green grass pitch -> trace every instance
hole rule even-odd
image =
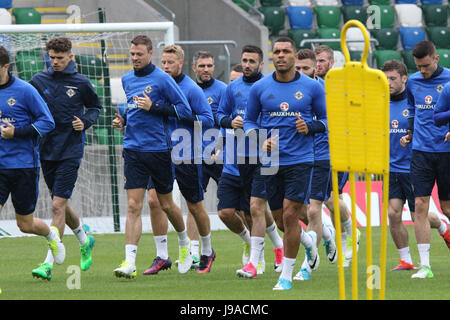
[[[326,258],[324,247],[320,246],[319,251],[321,259],[319,269],[313,273],[310,281],[293,281],[293,290],[282,292],[272,290],[279,276],[273,269],[274,256],[270,240],[266,237],[265,255],[266,263],[266,272],[255,279],[244,279],[236,277],[236,270],[241,268],[242,242],[238,236],[228,231],[213,231],[211,240],[217,255],[210,274],[200,274],[190,271],[182,276],[173,265],[172,270],[162,271],[158,275],[145,276],[141,274],[153,262],[156,252],[152,234],[142,234],[137,255],[137,278],[133,280],[118,279],[113,276],[113,269],[117,267],[124,258],[125,234],[95,235],[96,243],[93,253],[93,264],[88,271],[80,273],[80,289],[74,288],[73,273],[69,271],[71,265],[79,265],[79,248],[77,240],[71,235],[63,237],[66,248],[66,261],[61,265],[55,265],[53,271],[53,279],[49,281],[33,278],[30,271],[45,258],[47,249],[46,241],[40,237],[6,238],[0,239],[1,256],[0,263],[0,300],[158,300],[338,300],[338,286],[337,265],[331,265]],[[450,300],[449,256],[450,252],[436,231],[432,229],[430,260],[434,275],[434,279],[411,279],[411,271],[388,272],[398,263],[398,254],[390,236],[388,236],[386,299],[393,300]],[[361,238],[358,262],[359,269],[359,297],[364,300],[366,296],[365,261],[365,228],[361,228]],[[373,228],[374,264],[379,264],[380,228]],[[177,259],[178,253],[176,233],[169,233],[169,253],[173,262]],[[411,252],[415,265],[419,260],[413,228],[408,226]],[[347,300],[351,298],[351,267],[345,268]],[[304,250],[301,246],[294,274],[298,271],[304,256]],[[378,298],[378,290],[374,290],[374,298]]]

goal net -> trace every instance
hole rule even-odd
[[[86,225],[93,229],[102,229],[98,232],[110,232],[124,230],[124,219],[127,213],[127,199],[124,187],[122,148],[123,135],[112,128],[111,122],[116,112],[123,113],[127,105],[126,97],[121,85],[121,77],[132,69],[128,53],[131,41],[136,35],[145,34],[153,41],[153,54],[152,61],[155,65],[160,66],[161,48],[156,47],[159,42],[170,44],[174,42],[173,22],[159,22],[155,23],[103,23],[36,25],[1,25],[0,44],[11,53],[11,73],[27,82],[38,72],[45,70],[49,64],[45,44],[51,38],[64,36],[72,41],[73,52],[78,71],[88,77],[101,100],[103,108],[96,123],[86,131],[86,140],[84,157],[80,167],[77,182],[70,203]],[[35,216],[44,219],[52,219],[52,204],[46,184],[41,173],[39,185],[39,196]],[[10,198],[6,203],[0,215],[0,227],[7,220],[15,220],[15,213]],[[148,210],[148,206],[144,204],[144,210]]]

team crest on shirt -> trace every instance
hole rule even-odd
[[[146,93],[147,94],[151,93],[152,91],[152,89],[150,85],[148,85],[144,90]]]
[[[442,83],[440,86],[439,84],[436,88],[436,91],[440,94],[443,88],[443,87]]]
[[[212,104],[214,101],[212,97],[208,97],[207,100],[209,104]]]
[[[67,96],[70,98],[74,96],[75,95],[75,91],[71,88],[69,88],[66,92]]]
[[[301,91],[297,91],[294,96],[295,96],[296,99],[299,100],[303,98],[304,96],[302,92]]]
[[[11,98],[7,100],[8,105],[11,107],[12,107],[16,104],[16,100],[12,97]]]
[[[398,121],[396,120],[392,120],[391,125],[391,127],[395,129],[398,128]]]
[[[432,96],[428,95],[425,97],[425,103],[427,104],[431,104],[432,102]]]
[[[408,109],[404,109],[402,112],[402,114],[404,117],[408,117],[409,113]]]
[[[290,110],[289,109],[289,104],[286,102],[282,102],[280,105],[280,109],[285,112],[286,111]]]

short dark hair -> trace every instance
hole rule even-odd
[[[3,65],[9,64],[10,60],[9,53],[3,46],[0,46],[0,66],[5,66]]]
[[[214,63],[214,57],[212,53],[208,51],[205,51],[201,50],[196,52],[195,53],[193,57],[193,65],[196,65],[198,60],[201,59],[211,58],[213,61]]]
[[[396,71],[401,75],[399,76],[407,76],[408,74],[406,65],[402,62],[398,60],[388,60],[382,65],[381,70],[382,71],[384,72],[391,71],[395,70]]]
[[[309,49],[300,49],[296,54],[296,58],[299,60],[311,59],[315,65],[316,61],[315,54],[313,50]]]
[[[429,40],[425,40],[418,42],[414,47],[411,54],[416,58],[421,59],[427,56],[434,57],[436,53],[436,48],[434,44],[430,41]]]
[[[146,35],[137,35],[131,40],[131,44],[136,45],[144,45],[148,48],[147,49],[149,53],[152,49],[152,42],[150,38]]]
[[[259,57],[261,63],[263,60],[263,51],[258,46],[252,45],[245,45],[242,49],[241,55],[245,53],[256,53],[260,56]]]
[[[233,71],[243,73],[243,69],[241,64],[237,64],[232,66],[230,71]]]
[[[280,37],[276,39],[273,43],[272,48],[274,47],[276,43],[281,42],[287,42],[291,44],[295,51],[296,49],[296,45],[294,41],[289,37]]]
[[[53,50],[54,51],[59,53],[63,53],[70,52],[72,48],[72,44],[70,40],[68,38],[62,37],[58,37],[60,38],[54,38],[50,40],[46,43],[46,47],[47,51]]]

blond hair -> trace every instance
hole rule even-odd
[[[184,50],[178,45],[168,45],[163,48],[163,53],[169,53],[174,54],[178,57],[177,58],[184,61]]]

